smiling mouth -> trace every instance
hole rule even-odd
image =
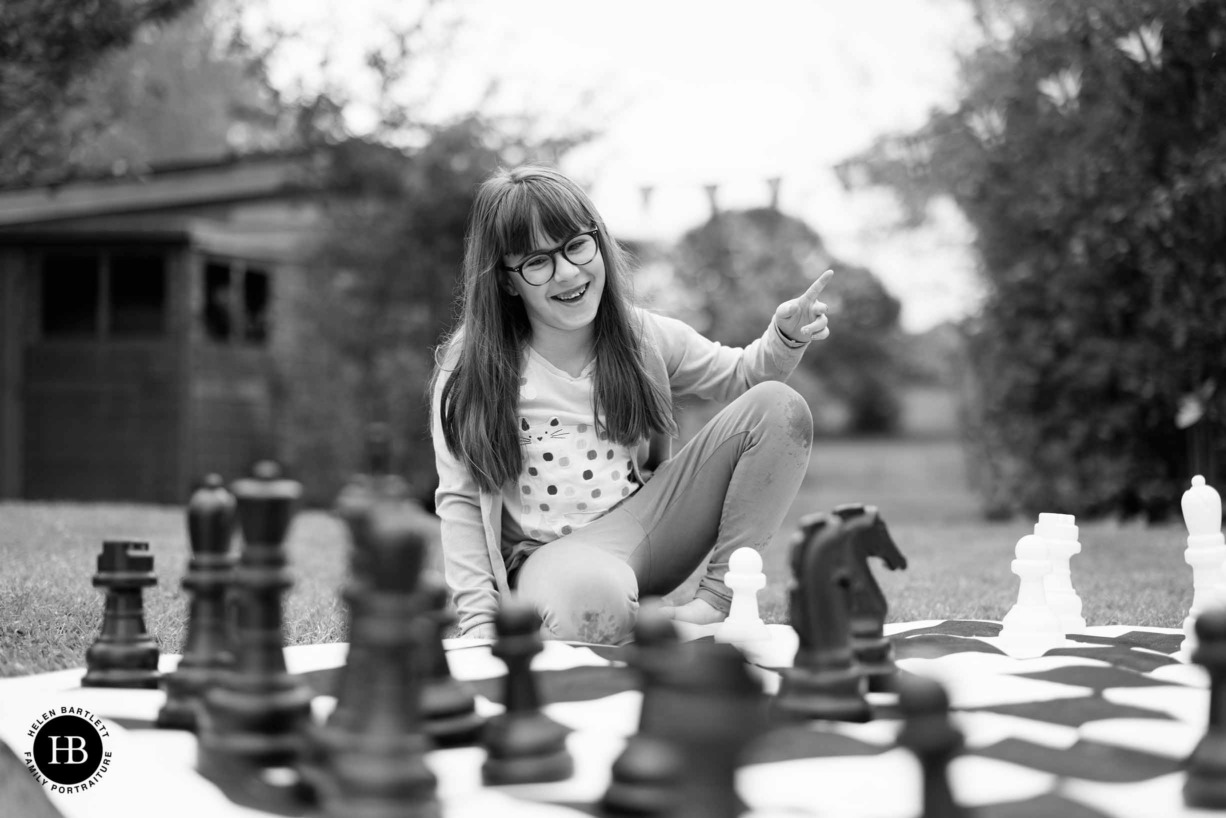
[[[575,289],[552,297],[552,298],[563,303],[574,303],[580,300],[585,294],[590,286],[590,282]]]

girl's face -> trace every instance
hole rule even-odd
[[[529,285],[520,273],[508,271],[503,272],[506,285],[522,299],[534,334],[538,335],[552,330],[570,332],[589,328],[595,319],[605,284],[605,267],[603,253],[598,250],[589,262],[576,265],[561,250],[579,245],[583,238],[575,236],[552,237],[538,232],[534,235],[533,250],[523,254],[504,255],[503,262],[506,268],[516,268],[536,255],[542,253],[551,255],[554,266],[554,276],[547,282],[538,286]]]

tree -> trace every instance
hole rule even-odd
[[[171,20],[192,6],[195,0],[8,0],[0,6],[0,184],[25,183],[41,172],[61,168],[76,143],[88,142],[92,134],[86,129],[67,131],[62,126],[65,113],[86,101],[82,82],[104,57],[129,45],[138,31],[147,24]]]
[[[846,175],[894,187],[917,214],[932,195],[951,195],[973,224],[989,294],[980,315],[966,325],[976,397],[969,414],[989,510],[996,512],[1058,510],[1085,515],[1122,514],[1158,519],[1175,510],[1190,473],[1201,470],[1220,479],[1226,372],[1226,320],[1226,68],[1226,7],[1212,0],[1028,0],[1012,3],[981,1],[976,4],[987,42],[965,60],[962,100],[953,112],[936,112],[918,133],[889,137],[846,164]]]
[[[837,277],[822,295],[835,317],[830,339],[821,343],[821,355],[806,355],[801,366],[820,381],[831,395],[847,404],[849,432],[878,433],[895,431],[901,410],[895,387],[900,373],[896,367],[900,304],[868,269],[836,260],[826,249],[818,234],[802,221],[769,207],[720,213],[682,237],[676,257],[676,276],[691,301],[689,319],[716,341],[742,347],[762,334],[763,324],[781,302],[798,295],[819,272],[833,266]]]

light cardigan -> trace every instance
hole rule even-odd
[[[440,407],[442,391],[459,355],[455,345],[445,352],[432,395],[432,436],[439,482],[435,495],[436,512],[440,519],[445,578],[453,596],[462,636],[494,637],[493,623],[502,596],[510,593],[503,545],[501,541],[502,493],[480,491],[465,465],[447,449],[442,431]],[[658,384],[667,384],[673,398],[689,395],[726,403],[759,382],[786,379],[797,365],[807,344],[789,342],[779,331],[773,319],[764,334],[744,348],[728,347],[707,339],[684,322],[637,308],[633,314],[643,347],[646,375]],[[669,440],[662,436],[637,446],[635,469],[641,482],[645,472],[667,458]]]

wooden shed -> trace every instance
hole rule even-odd
[[[212,470],[230,476],[244,472],[254,460],[276,455],[276,407],[271,370],[286,298],[318,223],[318,161],[307,155],[278,155],[163,168],[141,174],[77,180],[54,186],[0,190],[0,498],[104,500],[181,503],[197,477]]]

